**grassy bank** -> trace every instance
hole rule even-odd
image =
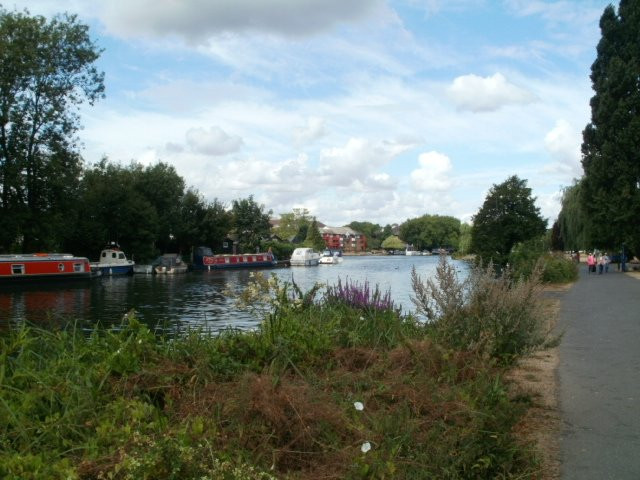
[[[539,469],[533,448],[518,441],[512,431],[529,404],[529,398],[510,395],[503,379],[506,369],[520,356],[543,345],[547,339],[539,311],[537,281],[515,282],[477,269],[466,283],[458,282],[454,270],[442,262],[436,279],[424,282],[414,273],[415,304],[429,322],[399,314],[389,296],[368,285],[348,283],[302,293],[295,286],[257,275],[242,296],[243,305],[261,310],[266,320],[256,332],[229,331],[214,337],[198,331],[178,338],[158,338],[129,314],[119,329],[80,332],[71,327],[53,332],[24,327],[10,332],[0,340],[0,478],[165,479],[218,479],[503,478],[536,478]]]

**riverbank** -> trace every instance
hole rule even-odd
[[[449,322],[426,325],[400,313],[387,296],[365,285],[343,284],[313,303],[314,292],[296,293],[292,286],[259,277],[245,291],[247,304],[257,306],[256,298],[268,299],[265,322],[254,332],[229,331],[212,338],[199,332],[172,339],[158,338],[130,314],[121,328],[86,333],[70,329],[52,332],[22,329],[2,338],[3,374],[0,408],[0,475],[4,478],[228,478],[445,478],[536,477],[540,470],[539,455],[531,443],[517,436],[519,425],[531,402],[528,394],[513,395],[505,378],[510,365],[532,346],[541,344],[540,329],[528,320],[535,307],[534,286],[514,286],[489,274],[475,279],[484,294],[457,308],[457,322],[466,322],[482,311],[495,316],[472,335],[454,336]],[[511,308],[524,312],[525,324],[501,324],[499,331],[527,341],[523,344],[500,343],[491,326],[514,318]]]

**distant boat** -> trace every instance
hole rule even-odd
[[[405,251],[405,255],[410,256],[418,256],[422,255],[420,251],[414,250],[414,248],[410,246],[408,246]]]
[[[240,268],[263,268],[274,267],[278,264],[275,257],[272,252],[236,254],[213,254],[212,250],[208,247],[199,247],[194,251],[193,258],[193,268],[200,270],[214,270]]]
[[[324,265],[333,265],[337,264],[342,263],[343,259],[337,251],[333,253],[329,250],[325,250],[317,263]]]
[[[76,257],[70,254],[62,253],[35,253],[32,254],[0,255],[0,280],[3,284],[6,280],[10,282],[27,280],[34,281],[72,279],[86,279],[91,278],[92,274],[89,260],[85,257]]]
[[[153,265],[149,264],[135,264],[133,267],[133,273],[136,274],[152,274],[153,272]]]
[[[182,257],[178,254],[173,253],[171,254],[165,254],[160,257],[154,262],[155,266],[154,269],[155,273],[160,274],[167,274],[171,275],[175,274],[186,273],[188,269],[187,264],[183,262]]]
[[[290,261],[290,266],[318,266],[320,258],[320,254],[312,249],[313,248],[304,247],[302,248],[296,248],[293,252]]]
[[[91,265],[92,270],[100,271],[103,276],[120,275],[125,275],[132,274],[135,262],[127,259],[125,253],[122,251],[117,243],[112,242],[103,249],[100,254],[100,258],[98,262],[92,262]]]

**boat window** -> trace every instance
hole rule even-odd
[[[58,269],[61,273],[62,272],[65,270],[65,267],[63,263],[59,263],[58,265]]]
[[[118,258],[121,259],[125,259],[125,257],[124,252],[123,254],[122,252],[118,254]]]
[[[105,258],[107,254],[105,253],[107,252],[102,252],[101,256],[104,258]]]
[[[230,263],[230,259],[229,257],[225,257],[225,263]]]
[[[80,263],[75,263],[74,262],[73,267],[74,272],[82,272],[83,270],[83,265]]]
[[[25,268],[24,264],[11,264],[12,274],[16,275],[20,275],[25,273]]]

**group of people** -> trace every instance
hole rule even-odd
[[[611,261],[609,257],[606,252],[602,253],[594,254],[592,251],[587,258],[588,273],[596,273],[596,269],[599,275],[600,274],[608,272],[609,265]]]

